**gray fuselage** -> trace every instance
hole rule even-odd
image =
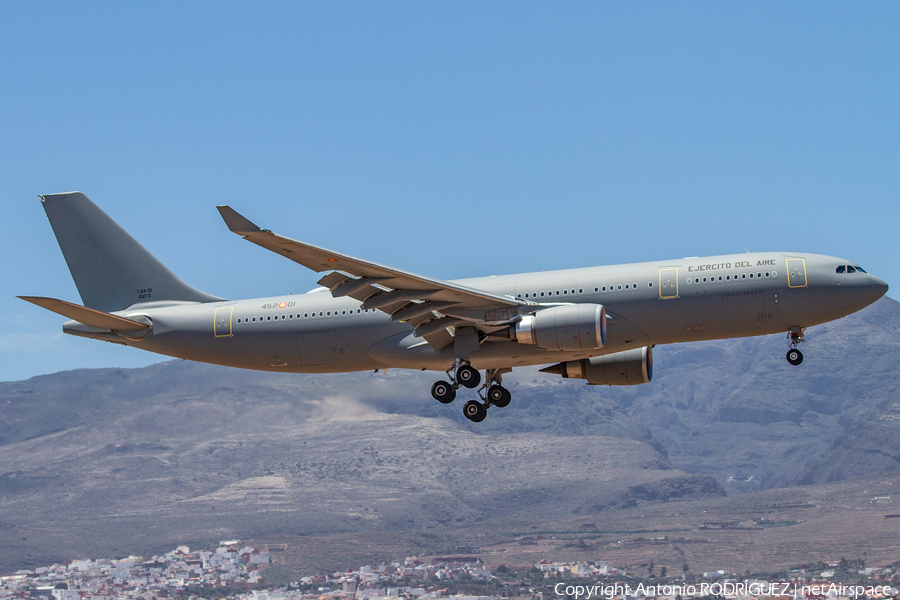
[[[749,253],[743,254],[475,278],[451,282],[539,305],[557,303],[591,303],[604,305],[608,316],[608,334],[603,348],[579,352],[548,350],[498,337],[486,337],[469,358],[477,370],[545,364],[613,353],[643,346],[771,334],[830,321],[858,311],[881,297],[887,289],[885,282],[860,270],[840,273],[838,268],[856,265],[851,261],[821,255],[778,253]],[[146,317],[152,322],[152,332],[141,340],[130,340],[71,321],[63,327],[68,333],[112,341],[179,358],[257,370],[321,373],[394,368],[446,370],[455,362],[451,346],[438,351],[414,334],[410,324],[390,321],[390,316],[376,309],[362,310],[361,302],[348,297],[335,298],[324,288],[304,294],[246,300],[197,303],[144,303],[113,313],[127,318]]]

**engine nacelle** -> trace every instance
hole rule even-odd
[[[597,304],[574,304],[538,310],[534,315],[526,316],[512,326],[510,332],[512,339],[519,343],[536,345],[539,349],[557,350],[586,350],[602,348],[605,344],[607,327],[605,307]]]
[[[652,378],[652,351],[650,347],[643,347],[607,355],[574,361],[570,361],[551,366],[540,371],[559,374],[566,378],[586,379],[589,385],[602,385],[619,386],[636,385],[650,382]]]

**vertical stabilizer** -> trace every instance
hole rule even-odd
[[[45,210],[85,307],[107,312],[123,310],[135,304],[144,302],[179,301],[208,302],[222,300],[191,287],[176,276],[86,196],[80,192],[40,195]]]

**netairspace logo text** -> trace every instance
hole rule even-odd
[[[572,597],[576,600],[608,599],[623,595],[652,597],[657,596],[684,597],[721,596],[745,596],[826,595],[830,593],[846,597],[861,597],[879,595],[891,595],[891,586],[849,586],[836,584],[820,585],[800,585],[795,583],[737,582],[724,583],[701,583],[694,585],[648,585],[640,584],[636,586],[617,584],[601,585],[567,585],[561,582],[554,586],[555,595]]]

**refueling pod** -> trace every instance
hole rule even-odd
[[[652,378],[652,349],[648,347],[642,347],[607,355],[560,363],[541,369],[541,372],[558,374],[565,378],[586,379],[589,385],[602,385],[619,386],[636,385],[650,382]]]

